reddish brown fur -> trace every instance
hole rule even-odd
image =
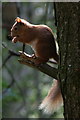
[[[17,18],[15,23],[12,27],[11,31],[11,35],[13,38],[13,40],[11,41],[15,42],[19,41],[20,42],[25,43],[32,46],[33,49],[36,57],[36,59],[34,59],[34,56],[31,56],[31,57],[25,53],[24,56],[25,59],[33,60],[32,62],[36,63],[37,64],[44,63],[48,61],[50,59],[48,58],[53,58],[58,62],[59,59],[58,56],[56,49],[56,46],[54,38],[52,31],[48,26],[42,25],[35,25],[31,24],[24,20],[19,18]],[[59,82],[58,81],[54,83],[56,84],[54,85],[53,85],[48,95],[43,101],[40,107],[40,109],[44,109],[44,112],[48,113],[52,113],[52,111],[54,112],[59,107],[62,102],[62,98],[61,93],[59,86]]]
[[[48,61],[50,57],[51,58],[55,58],[53,59],[56,60],[58,63],[58,55],[56,50],[56,46],[54,38],[52,31],[48,26],[44,25],[35,25],[31,24],[24,20],[19,18],[17,18],[16,21],[11,30],[11,36],[14,37],[13,40],[13,42],[17,42],[17,41],[31,45],[35,53],[36,58],[37,57],[36,61],[37,59],[36,63],[43,63]],[[14,29],[17,28],[17,30]],[[35,45],[35,49],[34,47]]]

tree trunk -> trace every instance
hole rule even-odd
[[[80,31],[79,23],[80,3],[75,2],[77,3],[71,2],[73,3],[56,3],[56,8],[57,26],[57,31],[59,47],[60,59],[59,70],[60,70],[59,74],[59,78],[61,82],[61,87],[64,103],[64,117],[66,120],[70,120],[70,118],[73,118],[75,120],[76,118],[79,119],[80,117],[80,78],[79,80],[80,76],[80,41],[79,43],[80,36],[79,30]]]

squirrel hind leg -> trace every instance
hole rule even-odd
[[[39,57],[37,57],[31,61],[38,65],[41,64],[45,63],[49,60],[48,59],[44,59]]]

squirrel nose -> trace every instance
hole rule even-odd
[[[11,31],[12,33],[12,28]]]

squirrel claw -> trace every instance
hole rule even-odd
[[[31,55],[24,53],[26,52],[20,51],[19,50],[20,56],[20,57],[25,59],[30,60],[34,59]]]

